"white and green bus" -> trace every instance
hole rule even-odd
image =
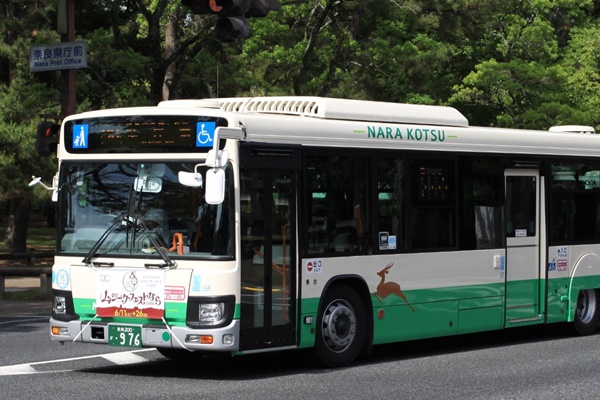
[[[112,109],[71,115],[62,122],[58,151],[59,169],[52,186],[58,207],[57,244],[53,272],[53,313],[49,324],[51,340],[155,348],[166,357],[179,358],[209,354],[239,355],[271,351],[309,349],[327,366],[345,366],[378,344],[566,321],[576,334],[592,334],[597,328],[600,312],[600,138],[584,126],[557,127],[543,131],[474,127],[454,108],[313,97],[264,97],[165,101],[154,107]]]

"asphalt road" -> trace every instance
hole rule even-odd
[[[0,300],[0,317],[17,316],[24,316],[51,315],[51,300],[33,301],[16,301]],[[5,282],[6,292],[22,290],[40,290],[40,278],[30,278],[7,278]]]
[[[600,335],[581,337],[570,336],[564,326],[555,325],[513,329],[488,333],[376,346],[371,357],[359,360],[350,367],[338,369],[321,368],[308,361],[303,353],[264,354],[232,358],[202,358],[189,363],[179,363],[163,358],[157,351],[150,349],[128,349],[77,343],[60,344],[49,340],[48,333],[49,304],[10,304],[0,301],[0,397],[10,399],[148,399],[242,399],[247,400],[286,399],[345,399],[481,399],[489,400],[512,399],[597,399],[600,388]]]

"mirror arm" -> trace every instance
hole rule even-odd
[[[214,160],[213,165],[215,169],[218,166],[217,161],[219,157],[218,155],[219,147],[219,129],[216,129],[214,134],[213,143]]]
[[[58,172],[53,176],[52,181],[52,186],[50,187],[41,181],[41,177],[32,176],[32,180],[29,184],[30,187],[39,184],[45,189],[53,192],[51,200],[55,203],[58,199]]]
[[[41,181],[41,177],[32,176],[32,180],[29,184],[29,186],[33,186],[39,184],[45,189],[48,190],[53,190],[56,188],[47,186],[46,184]]]

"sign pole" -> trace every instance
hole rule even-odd
[[[76,113],[77,105],[76,106],[75,85],[75,69],[61,70],[61,114],[62,118]],[[75,39],[75,0],[67,0],[66,8],[67,22],[67,33],[61,33],[61,42],[73,42]],[[59,7],[66,4],[64,1],[59,1]]]

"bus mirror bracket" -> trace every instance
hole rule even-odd
[[[208,155],[206,165],[215,168],[222,168],[227,162],[228,153],[225,151],[219,151],[220,139],[235,139],[240,141],[245,139],[245,130],[242,128],[217,127],[214,134],[213,143],[213,148]]]
[[[245,130],[241,128],[218,127],[215,131],[213,142],[213,149],[209,151],[207,158],[207,166],[213,167],[206,172],[206,184],[205,199],[208,204],[220,204],[224,201],[225,187],[225,178],[224,167],[227,163],[228,159],[228,152],[225,150],[219,150],[220,139],[235,139],[240,141],[245,139]]]
[[[223,169],[227,163],[229,158],[229,153],[225,150],[219,150],[219,143],[220,139],[230,139],[245,140],[245,130],[241,128],[217,127],[213,140],[213,147],[207,154],[206,162],[195,166],[194,172],[179,171],[178,176],[179,182],[185,186],[194,187],[202,187],[204,183],[201,175],[198,170],[199,167],[206,166],[211,167],[206,174],[206,182],[205,199],[208,204],[218,204],[222,203],[224,199],[225,183],[225,174]]]
[[[49,190],[53,192],[51,198],[52,202],[57,202],[58,198],[58,174],[59,173],[55,174],[52,180],[52,186],[50,187],[43,183],[41,177],[32,176],[32,180],[29,184],[30,187],[40,184],[44,189]]]

